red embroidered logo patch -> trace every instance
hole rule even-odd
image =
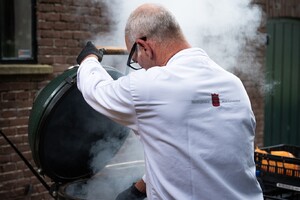
[[[211,95],[212,101],[212,105],[216,107],[220,106],[219,94],[214,93],[212,94]]]

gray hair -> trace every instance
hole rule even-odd
[[[173,14],[162,6],[155,4],[146,4],[147,8],[137,9],[129,16],[125,29],[125,35],[128,37],[129,41],[133,43],[137,38],[145,37],[154,39],[158,42],[162,42],[171,39],[178,38],[183,36],[181,29]]]

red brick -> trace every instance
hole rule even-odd
[[[53,64],[54,59],[52,59],[54,58],[49,56],[43,55],[39,55],[38,58],[38,62],[41,64],[51,64],[49,65]]]
[[[53,47],[54,43],[52,38],[41,38],[43,39],[39,39],[38,42],[40,46],[48,46]]]
[[[70,9],[68,7],[70,6],[64,6],[67,4],[64,2],[65,5],[57,4],[54,6],[53,11],[57,13],[63,13],[70,12]]]
[[[92,36],[91,33],[83,32],[75,32],[73,35],[74,39],[86,40]]]
[[[73,65],[74,65],[78,64],[76,62],[76,56],[68,56],[67,59],[67,63],[73,63]]]
[[[41,54],[46,55],[60,55],[61,53],[61,49],[55,48],[44,47],[40,47],[39,50]]]
[[[23,177],[23,172],[21,170],[17,170],[12,172],[2,173],[0,175],[0,182],[3,182],[7,180],[15,180]]]
[[[0,119],[0,127],[9,127],[10,125],[10,120],[8,119]],[[0,106],[2,105],[6,105],[3,103],[1,103]]]
[[[2,148],[3,145],[7,145],[8,144],[6,140],[2,137],[2,136],[1,134],[0,141],[0,147]],[[0,152],[1,152],[1,151],[0,150]],[[1,155],[1,154],[0,153],[0,155]]]
[[[54,22],[49,22],[41,21],[39,22],[38,23],[38,28],[42,30],[49,30],[53,29],[55,25]]]
[[[68,13],[64,14],[61,14],[61,21],[64,22],[76,22],[77,21],[76,16]]]
[[[66,39],[72,39],[73,34],[72,31],[64,31],[61,33],[61,37],[59,38]]]
[[[92,3],[88,1],[74,1],[74,5],[77,6],[82,7],[86,6],[90,8],[91,5],[92,7]]]
[[[17,115],[17,109],[12,108],[14,109],[9,109],[1,111],[0,113],[0,117],[3,118],[9,118],[13,117]]]
[[[56,3],[54,4],[59,3],[65,3],[69,1],[66,0],[48,0],[45,2],[50,3]]]
[[[40,1],[37,7],[37,11],[40,12],[49,12],[54,11],[54,5],[48,4],[42,4]]]
[[[66,40],[62,39],[55,39],[54,42],[55,47],[65,47],[66,45]]]
[[[71,48],[78,47],[79,46],[79,42],[77,40],[69,39],[70,40],[66,40],[66,46],[69,47],[73,47]]]
[[[27,125],[28,123],[28,117],[24,118],[22,118],[12,119],[9,124],[11,125],[9,126],[18,126]]]
[[[29,161],[32,161],[33,157],[32,152],[30,148],[29,144],[26,144],[26,146],[25,144],[23,148],[25,149],[22,151],[23,156]]]
[[[44,16],[46,21],[60,21],[60,14],[58,13],[45,13],[44,15],[46,16]]]
[[[39,31],[41,32],[41,38],[59,38],[61,34],[61,33],[60,31],[50,30],[43,30]],[[43,34],[46,33],[48,34]]]
[[[59,75],[60,74],[69,68],[71,66],[68,64],[64,64],[66,65],[60,65],[55,67],[54,72],[55,75]]]
[[[10,162],[11,162],[11,155],[9,154],[4,155],[0,154],[0,164],[6,164]]]
[[[90,24],[86,23],[83,23],[79,24],[79,29],[82,30],[89,31],[90,29]]]
[[[16,95],[16,100],[27,100],[28,99],[30,95],[29,92],[25,91],[19,91],[21,92],[17,92]]]
[[[67,28],[67,23],[63,22],[55,22],[53,26],[53,29],[56,30],[60,30],[60,31],[68,29]]]
[[[66,64],[66,57],[64,56],[55,56],[54,58],[54,62],[58,64]]]
[[[2,87],[0,87],[0,92],[1,90],[4,91],[20,90],[25,89],[32,89],[34,84],[29,82],[22,82],[18,81],[20,82],[15,81],[17,82],[1,83],[0,86],[4,86]]]
[[[80,28],[80,24],[76,23],[68,23],[67,26],[67,30],[74,31],[82,30]]]
[[[22,160],[18,154],[12,154],[11,157],[11,162],[18,162]],[[20,149],[19,151],[21,151]]]
[[[6,92],[8,93],[3,93],[1,96],[3,97],[1,98],[4,102],[5,101],[15,100],[16,98],[16,93],[10,92]]]
[[[13,137],[17,134],[17,130],[14,128],[10,127],[6,127],[4,128],[3,126],[2,131],[7,137]],[[2,138],[1,136],[0,138]]]
[[[30,113],[30,110],[27,108],[23,108],[25,109],[18,109],[17,114],[16,116],[21,117],[28,117]]]
[[[25,164],[23,160],[20,160],[16,162],[16,167],[18,170],[22,170],[23,171],[25,169],[27,169],[27,165]]]
[[[0,172],[2,173],[10,171],[14,171],[17,170],[17,167],[15,163],[7,163],[5,164],[0,164]]]

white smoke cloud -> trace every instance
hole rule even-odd
[[[132,183],[142,178],[143,174],[145,173],[144,168],[145,168],[144,157],[142,146],[137,136],[131,131],[119,150],[117,147],[120,145],[119,139],[111,139],[108,141],[103,140],[97,141],[91,149],[91,156],[93,156],[90,167],[94,173],[93,177],[89,179],[81,180],[71,183],[65,188],[65,194],[77,199],[93,200],[97,199],[110,200],[114,200],[119,193],[131,186]],[[118,150],[119,151],[115,152],[116,147]]]
[[[253,64],[254,58],[253,52],[250,56],[251,49],[245,52],[245,47],[251,43],[254,48],[264,43],[264,36],[257,31],[261,23],[262,15],[261,9],[256,5],[252,5],[250,0],[187,0],[183,1],[163,0],[153,0],[149,1],[143,0],[129,0],[131,1],[120,0],[106,1],[107,5],[110,9],[111,15],[116,23],[115,28],[110,34],[109,38],[103,37],[97,37],[96,42],[101,45],[118,46],[125,47],[124,38],[124,30],[127,18],[135,8],[144,3],[157,3],[162,5],[169,9],[175,16],[179,22],[188,40],[192,46],[202,48],[207,52],[209,56],[224,68],[229,69],[239,66],[249,70],[249,66],[241,66],[240,57],[243,57],[243,61],[248,60],[251,64],[252,68],[258,64]],[[243,62],[243,65],[248,64]]]

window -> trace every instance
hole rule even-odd
[[[36,63],[36,47],[35,8],[35,0],[1,0],[0,3],[0,63]]]

